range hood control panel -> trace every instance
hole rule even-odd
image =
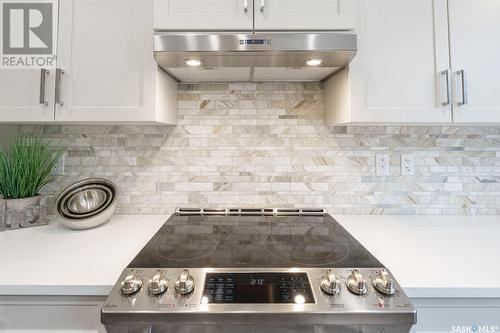
[[[272,44],[272,40],[270,36],[254,36],[256,37],[248,38],[244,38],[239,40],[240,49],[266,49],[266,45],[267,46],[271,46]],[[268,50],[270,48],[268,47],[267,47]]]

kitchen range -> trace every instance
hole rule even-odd
[[[416,310],[388,269],[381,263],[323,209],[202,209],[180,208],[165,223],[122,273],[102,308],[101,320],[109,333],[122,332],[348,332],[408,332],[416,320]]]

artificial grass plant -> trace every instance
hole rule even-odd
[[[55,150],[47,144],[43,139],[27,136],[15,138],[6,148],[0,148],[0,195],[5,199],[16,199],[33,197],[38,195],[41,188],[53,179],[51,172],[63,152],[62,150]]]

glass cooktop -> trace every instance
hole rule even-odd
[[[172,215],[127,267],[142,268],[201,268],[205,267],[222,268],[235,267],[264,268],[315,267],[383,267],[381,263],[338,223],[329,215],[319,216],[184,216]]]

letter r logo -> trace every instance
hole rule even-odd
[[[2,26],[3,54],[52,54],[53,50],[53,12],[52,3],[46,2],[35,3],[17,2],[4,2],[2,8]]]

